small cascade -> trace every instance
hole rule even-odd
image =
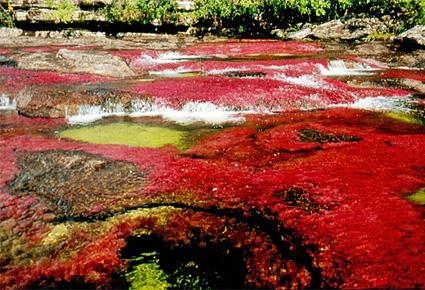
[[[376,68],[372,68],[371,66],[358,63],[351,67],[347,67],[346,63],[342,60],[331,60],[326,68],[322,65],[319,66],[320,73],[324,76],[363,76],[372,75],[378,71],[381,69]]]
[[[143,54],[132,61],[131,66],[139,68],[148,67],[165,64],[171,64],[178,63],[200,58],[200,56],[196,55],[184,55],[177,52],[167,52],[154,56],[146,54]]]
[[[356,102],[347,105],[347,107],[359,109],[364,109],[378,111],[389,111],[404,112],[408,112],[411,110],[408,106],[408,102],[412,100],[410,97],[399,97],[395,96],[393,97],[367,97],[362,99],[358,99]]]
[[[106,109],[102,106],[82,105],[78,106],[78,113],[74,115],[67,114],[66,119],[69,124],[83,124],[96,121],[105,117],[116,116],[128,116],[132,117],[155,116],[160,116],[163,118],[183,125],[198,122],[203,122],[209,124],[240,123],[245,120],[242,114],[255,113],[251,110],[236,110],[229,107],[219,106],[209,102],[188,102],[178,109],[165,105],[159,105],[143,100],[133,100],[130,106],[125,107],[121,104],[117,104],[110,106]]]
[[[16,108],[16,104],[15,100],[12,99],[6,96],[2,95],[0,95],[0,110],[15,110]]]
[[[310,88],[321,89],[328,88],[329,84],[313,75],[304,75],[297,77],[290,77],[283,74],[279,74],[274,77],[274,79],[286,82],[292,84]]]

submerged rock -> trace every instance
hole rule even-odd
[[[183,146],[182,141],[186,134],[186,132],[169,128],[156,126],[151,126],[134,123],[111,123],[112,124],[67,129],[59,133],[59,136],[65,138],[98,144],[121,144],[130,146],[156,148],[165,146],[166,145],[175,145],[179,147]]]
[[[144,174],[134,165],[128,162],[109,160],[101,156],[75,151],[68,151],[54,150],[52,151],[30,152],[22,152],[18,154],[18,164],[20,168],[20,174],[8,184],[12,194],[19,196],[33,195],[38,197],[58,216],[65,216],[70,217],[74,216],[87,215],[99,208],[111,207],[115,200],[139,190],[144,181]]]
[[[30,87],[20,92],[16,98],[17,110],[22,114],[33,117],[38,117],[61,118],[71,115],[77,114],[81,105],[99,106],[101,110],[109,111],[113,110],[116,106],[120,106],[121,110],[131,109],[131,102],[138,99],[143,98],[143,94],[134,94],[127,92],[123,92],[116,90],[110,90],[107,88],[78,85],[79,86],[56,86]]]

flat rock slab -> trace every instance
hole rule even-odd
[[[28,195],[36,195],[59,217],[63,216],[70,217],[75,216],[88,215],[97,208],[112,207],[115,201],[141,188],[145,175],[133,164],[126,162],[109,160],[95,155],[77,151],[45,151],[43,152],[23,152],[18,155],[18,162],[20,169],[20,173],[9,185],[11,192],[15,195],[21,196]]]
[[[128,66],[124,60],[116,56],[113,56],[106,53],[73,50],[65,49],[61,49],[56,53],[43,52],[17,56],[16,61],[20,69],[41,70],[52,70],[61,72],[84,73],[122,78],[135,76],[135,74]]]

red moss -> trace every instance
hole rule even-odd
[[[12,50],[7,48],[0,48],[0,55],[3,55],[12,53]]]
[[[422,71],[418,70],[402,69],[389,69],[391,70],[387,70],[380,74],[381,77],[386,78],[393,78],[410,79],[425,82],[425,75]]]
[[[322,50],[319,44],[302,42],[290,41],[258,40],[231,40],[223,42],[205,43],[192,46],[184,50],[184,52],[196,55],[224,55],[236,57],[236,56],[257,55],[286,54],[313,54],[321,51]]]
[[[61,73],[46,71],[41,71],[23,70],[11,67],[0,67],[0,75],[3,88],[11,92],[17,92],[27,87],[37,85],[43,85],[62,84],[67,85],[94,82],[104,82],[113,80],[113,78],[86,74],[75,74]]]
[[[219,76],[209,76],[207,77],[196,77],[159,80],[152,82],[144,82],[136,85],[128,90],[132,92],[154,96],[156,103],[170,105],[178,108],[189,101],[208,102],[236,108],[249,109],[284,110],[315,107],[321,107],[331,104],[351,103],[359,98],[383,96],[406,96],[408,92],[396,89],[380,88],[360,89],[351,87],[340,81],[332,79],[318,79],[325,84],[318,87],[312,87],[289,83],[285,78],[281,80],[264,78],[234,78]]]

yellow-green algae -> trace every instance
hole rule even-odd
[[[420,190],[413,194],[408,196],[407,199],[412,202],[417,203],[421,205],[425,205],[425,188],[420,189]]]
[[[385,116],[407,123],[416,124],[423,124],[422,121],[409,114],[405,113],[395,112],[389,112],[385,113]]]
[[[148,262],[144,262],[149,259],[145,259],[149,256],[155,256],[156,252],[151,253],[144,253],[141,257],[133,259],[133,261],[142,261],[142,263],[134,267],[132,271],[126,274],[127,280],[130,284],[129,290],[137,290],[141,289],[145,290],[166,289],[171,286],[167,281],[167,275],[164,271],[160,269],[159,260],[155,258]]]
[[[157,148],[169,144],[175,145],[176,147],[180,148],[184,147],[183,140],[187,133],[183,131],[170,128],[126,122],[120,122],[118,123],[114,123],[67,129],[59,133],[59,137],[98,144],[116,144],[127,145],[133,147],[142,147]]]

